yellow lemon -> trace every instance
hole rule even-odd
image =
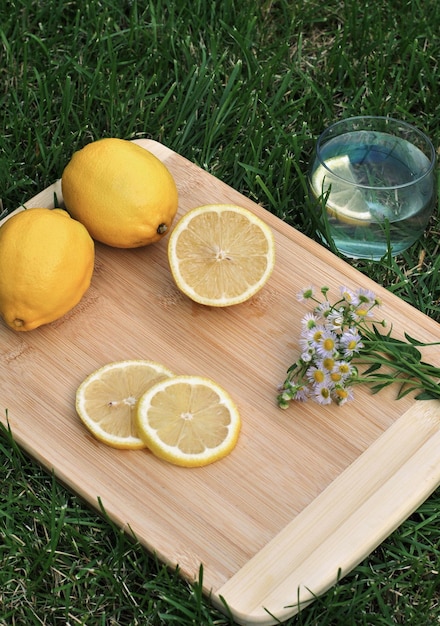
[[[162,379],[172,376],[171,372],[161,364],[143,360],[127,360],[107,364],[89,375],[77,389],[76,398],[76,410],[83,423],[98,440],[113,447],[123,449],[139,449],[147,447],[145,442],[139,438],[135,417],[136,407],[139,397],[153,385]]]
[[[27,331],[60,318],[77,304],[89,287],[94,267],[94,243],[85,227],[62,210],[50,210],[46,208],[34,208],[21,211],[6,220],[0,228],[0,314],[11,328],[20,331]]]
[[[249,210],[239,206],[223,204],[198,207],[189,211],[179,220],[171,234],[168,247],[168,258],[174,280],[183,293],[200,304],[222,307],[243,302],[259,291],[269,279],[275,263],[275,246],[273,234],[268,225]]]
[[[223,458],[232,451],[237,442],[241,426],[240,416],[237,408],[228,393],[212,380],[198,376],[177,376],[160,381],[150,388],[138,401],[136,416],[139,435],[155,455],[176,465],[187,467],[203,466]]]
[[[356,185],[356,178],[352,170],[352,166],[347,155],[342,155],[326,160],[326,167],[320,165],[314,173],[311,182],[311,188],[317,199],[321,194],[326,193],[330,190],[326,205],[326,209],[329,215],[343,222],[357,226],[369,226],[372,219],[370,210],[360,189]]]
[[[178,194],[174,179],[165,165],[149,151],[130,141],[116,138],[105,138],[91,143],[75,153],[65,168],[62,175],[62,194],[67,209],[72,216],[84,224],[94,239],[110,246],[121,248],[133,248],[148,245],[161,239],[169,230],[177,210],[178,202]]]

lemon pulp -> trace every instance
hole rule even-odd
[[[268,225],[249,210],[233,205],[207,205],[190,210],[180,219],[171,234],[168,247],[168,258],[174,280],[183,293],[198,303],[213,306],[230,306],[247,300],[261,289],[270,277],[275,261],[275,246],[272,232]]]
[[[224,457],[231,452],[237,442],[241,424],[238,410],[228,393],[212,380],[197,376],[177,376],[161,381],[153,386],[140,398],[137,409],[137,426],[141,437],[151,451],[159,457],[177,465],[191,467],[207,465]]]
[[[127,360],[107,364],[90,374],[79,386],[76,393],[76,410],[83,423],[98,440],[116,448],[135,449],[145,448],[147,444],[139,437],[135,418],[135,412],[137,403],[141,395],[154,384],[163,379],[172,376],[172,372],[162,365],[154,362],[141,360]]]

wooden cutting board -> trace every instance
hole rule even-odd
[[[295,299],[298,291],[309,284],[330,286],[336,295],[340,286],[372,288],[383,301],[383,315],[394,327],[394,335],[402,338],[404,330],[423,341],[439,340],[440,326],[355,270],[343,261],[197,166],[155,141],[137,140],[165,163],[175,177],[180,197],[178,217],[192,207],[212,203],[235,203],[251,209],[272,227],[276,241],[277,262],[273,275],[261,292],[245,303],[225,309],[203,307],[187,299],[175,287],[168,266],[165,240],[146,248],[122,251],[97,244],[96,268],[91,287],[79,305],[61,320],[27,333],[16,333],[0,322],[0,416],[6,424],[6,409],[12,431],[18,443],[61,481],[98,509],[98,497],[110,517],[168,564],[179,567],[188,580],[196,580],[202,563],[204,591],[224,611],[223,597],[238,623],[268,625],[296,614],[299,603],[310,603],[362,560],[433,492],[440,482],[440,402],[416,402],[409,397],[396,401],[392,388],[373,397],[367,389],[357,388],[355,401],[342,407],[301,403],[283,411],[276,406],[277,385],[284,380],[286,368],[297,358],[300,321],[307,309]],[[76,387],[93,370],[109,362],[132,358],[151,359],[162,363],[178,374],[198,374],[213,378],[232,395],[239,407],[243,424],[238,446],[227,458],[204,468],[182,469],[158,460],[146,451],[117,451],[97,442],[82,426],[74,409]],[[54,196],[62,201],[59,181],[30,200],[25,206],[54,206]],[[428,349],[425,358],[440,366],[440,350]]]

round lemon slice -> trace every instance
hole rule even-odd
[[[154,362],[139,360],[127,360],[107,364],[89,375],[79,386],[76,393],[76,410],[81,420],[93,435],[100,441],[116,448],[125,449],[139,449],[147,447],[145,442],[139,437],[135,417],[135,411],[138,400],[151,386],[164,379],[173,376],[172,372],[162,365]]]
[[[178,376],[161,381],[153,386],[140,398],[137,409],[137,426],[140,435],[152,452],[157,456],[176,465],[188,467],[204,466],[224,457],[232,451],[237,442],[241,426],[239,413],[232,399],[221,387],[211,380],[197,376]]]
[[[275,263],[275,247],[273,234],[269,226],[249,210],[235,205],[207,205],[190,210],[179,220],[170,236],[168,247],[168,256],[171,272],[176,283],[180,290],[193,300],[201,304],[222,307],[238,304],[248,299],[261,289],[270,277]]]
[[[326,161],[326,167],[321,165],[315,171],[312,177],[311,184],[313,190],[317,197],[331,189],[327,200],[326,208],[329,214],[341,221],[355,225],[364,226],[368,226],[373,218],[370,210],[359,187],[356,187],[356,179],[348,155],[342,155],[331,158]]]

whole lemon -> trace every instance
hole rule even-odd
[[[78,303],[90,285],[94,267],[94,243],[87,230],[82,224],[72,218],[65,211],[58,209],[32,208],[20,211],[5,221],[0,228],[0,314],[8,326],[17,331],[27,331],[60,318]]]
[[[75,153],[65,168],[62,177],[62,191],[66,208],[73,217],[85,225],[92,237],[96,240],[111,246],[121,248],[133,248],[148,245],[161,239],[169,230],[177,210],[178,202],[178,194],[174,179],[165,165],[149,151],[130,141],[116,138],[104,138],[91,143]]]

